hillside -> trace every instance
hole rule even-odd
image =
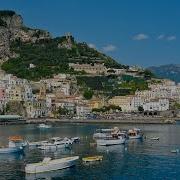
[[[172,80],[176,82],[180,82],[180,63],[179,65],[177,64],[178,65],[174,64],[168,64],[170,65],[166,65],[158,66],[159,67],[154,66],[147,68],[150,70],[158,77],[163,78],[167,78]]]
[[[21,78],[24,78],[32,80],[38,80],[45,77],[50,77],[54,74],[61,73],[70,73],[74,74],[81,73],[83,74],[85,72],[76,72],[72,69],[70,69],[68,63],[104,63],[106,67],[111,68],[129,68],[125,66],[118,63],[110,57],[103,54],[94,49],[89,47],[86,43],[80,43],[75,41],[74,37],[69,34],[69,33],[64,36],[55,38],[51,38],[50,33],[46,31],[37,29],[32,29],[27,27],[23,24],[23,20],[21,16],[12,11],[0,11],[0,40],[0,44],[4,44],[0,48],[1,60],[2,66],[1,68],[7,72],[15,75]],[[4,31],[11,33],[7,37],[3,36]]]

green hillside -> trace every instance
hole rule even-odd
[[[12,58],[2,64],[2,69],[9,73],[13,74],[21,78],[25,78],[31,80],[38,80],[42,78],[46,78],[50,77],[54,74],[61,73],[70,73],[74,74],[78,73],[68,67],[68,63],[91,63],[100,62],[104,63],[107,67],[122,68],[127,68],[125,65],[121,65],[111,58],[101,53],[94,49],[89,47],[86,43],[77,43],[71,35],[70,40],[70,48],[65,47],[69,42],[65,36],[47,40],[40,40],[35,43],[24,43],[19,40],[17,40],[11,44],[11,51],[15,52],[19,56],[16,58]],[[30,63],[36,66],[33,68],[29,68]]]

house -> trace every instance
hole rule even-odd
[[[91,113],[91,108],[89,106],[85,105],[80,105],[80,104],[76,106],[76,113],[78,117],[85,117]]]

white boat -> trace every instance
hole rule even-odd
[[[71,142],[76,143],[80,141],[80,137],[74,137],[70,139],[73,141]]]
[[[124,134],[120,135],[115,135],[117,136],[114,135],[110,137],[102,138],[104,139],[96,139],[96,141],[97,145],[104,146],[116,145],[120,144],[124,144],[126,139]]]
[[[57,137],[53,137],[55,138],[51,138],[50,141],[44,143],[38,146],[39,149],[43,150],[47,150],[56,149],[69,147],[73,143],[72,140],[68,139],[69,138],[64,138],[64,139]]]
[[[48,143],[48,141],[44,141],[30,142],[29,141],[27,142],[30,147],[37,147],[42,145],[46,143]]]
[[[52,127],[51,125],[41,124],[40,125],[39,123],[38,128],[43,129],[48,129]]]
[[[79,158],[79,156],[75,156],[73,157],[68,157],[59,159],[51,160],[51,158],[44,158],[44,160],[42,162],[30,164],[27,164],[25,168],[25,172],[28,173],[38,173],[57,170],[68,168],[74,166],[77,162],[77,161]]]
[[[140,129],[136,128],[135,128],[128,130],[128,131],[127,135],[128,133],[128,138],[131,139],[140,139],[144,136],[143,135]]]
[[[93,138],[96,139],[101,138],[99,139],[105,138],[112,135],[112,134],[116,134],[120,133],[120,131],[118,127],[113,127],[115,128],[107,129],[98,129],[97,128],[96,133],[93,134]]]

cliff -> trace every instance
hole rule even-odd
[[[11,57],[17,57],[17,54],[13,53],[15,52],[10,51],[10,43],[18,39],[22,41],[23,42],[35,42],[41,39],[48,39],[51,37],[50,36],[49,32],[36,29],[32,29],[27,27],[23,24],[23,18],[19,15],[14,12],[15,11],[10,11],[6,10],[8,11],[0,11],[0,62],[1,64],[4,60],[5,61]]]

